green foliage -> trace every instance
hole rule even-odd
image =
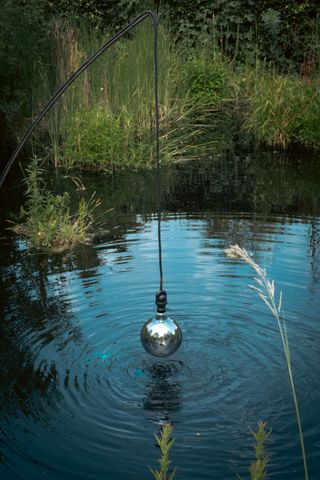
[[[122,168],[129,165],[134,168],[154,164],[155,124],[154,99],[154,71],[152,42],[153,38],[152,25],[143,24],[128,38],[124,39],[110,50],[84,73],[62,98],[61,102],[52,109],[38,136],[38,143],[43,144],[43,133],[48,132],[51,145],[51,153],[57,166],[92,168]],[[203,155],[208,149],[206,144],[199,149],[197,140],[203,135],[204,129],[201,124],[201,112],[193,115],[196,106],[190,106],[189,92],[183,91],[183,56],[174,45],[169,27],[164,24],[159,30],[159,92],[160,114],[161,162]],[[88,29],[86,24],[74,26],[68,22],[61,22],[54,25],[54,34],[56,41],[57,77],[61,82],[80,65],[83,60],[99,47],[104,40],[102,32]],[[43,65],[43,80],[36,89],[39,95],[44,98],[50,97],[50,79]],[[222,88],[224,74],[222,67],[215,77],[215,88]]]
[[[78,243],[83,243],[87,242],[89,233],[93,220],[93,211],[99,203],[91,198],[91,201],[80,200],[77,214],[72,215],[70,209],[70,198],[67,192],[57,195],[45,190],[45,186],[42,177],[43,172],[39,167],[38,160],[34,157],[26,172],[25,182],[26,186],[26,197],[25,206],[21,208],[21,214],[25,221],[23,225],[17,226],[14,230],[18,233],[25,235],[33,248],[48,248],[59,251],[67,248],[71,248]]]
[[[135,0],[63,0],[56,2],[41,0],[6,0],[0,12],[0,56],[2,67],[0,74],[0,118],[21,134],[22,121],[35,115],[70,74],[118,28],[146,7],[159,10],[161,17],[159,37],[161,154],[164,161],[184,159],[206,154],[221,137],[217,132],[229,130],[229,123],[241,120],[245,111],[245,126],[259,140],[271,145],[287,146],[295,142],[319,148],[319,90],[317,86],[317,71],[320,65],[320,7],[315,0],[306,2],[266,0],[259,2],[252,0],[197,0],[191,3],[186,0],[170,0],[139,2]],[[55,165],[112,168],[118,166],[151,164],[154,154],[153,141],[154,123],[152,26],[147,22],[116,44],[81,76],[51,111],[37,131],[37,143],[41,148],[49,142]],[[271,66],[274,72],[298,71],[304,79],[264,74],[259,79],[261,65]],[[211,137],[211,145],[200,153],[199,144],[205,144]],[[219,109],[221,120],[215,114]]]
[[[256,432],[252,430],[252,434],[254,437],[256,442],[255,447],[255,461],[251,464],[250,469],[250,476],[251,480],[264,480],[267,474],[267,470],[268,458],[265,449],[265,444],[272,430],[266,431],[266,423],[260,420],[258,423],[258,428]]]
[[[185,84],[188,92],[191,96],[193,102],[209,105],[218,105],[221,100],[228,97],[230,94],[229,74],[226,62],[222,62],[220,59],[215,61],[211,58],[201,57],[194,57],[186,63],[185,70]]]
[[[91,167],[112,168],[115,166],[125,167],[127,164],[136,165],[142,162],[147,163],[153,159],[149,157],[152,150],[152,144],[148,136],[148,131],[143,133],[143,129],[138,130],[134,123],[133,119],[127,116],[113,116],[105,109],[98,107],[98,108],[82,112],[78,112],[68,132],[64,146],[64,151],[63,158],[68,167],[75,165],[86,167]],[[149,156],[146,151],[149,147]],[[141,142],[142,138],[146,142]]]
[[[317,81],[307,81],[300,78],[265,73],[256,76],[254,87],[249,95],[249,101],[246,122],[248,129],[255,134],[257,139],[271,145],[279,145],[285,148],[290,144],[297,143],[318,148],[320,147],[320,124],[316,120],[320,114],[320,93]]]
[[[28,117],[31,113],[33,100],[31,93],[31,85],[38,80],[37,63],[41,57],[49,66],[50,62],[51,43],[47,33],[50,22],[47,2],[43,0],[32,0],[28,1],[18,0],[7,0],[1,3],[0,14],[0,60],[1,64],[0,75],[0,112],[7,124],[16,129],[16,123],[21,121],[20,116]]]
[[[90,21],[95,25],[113,25],[113,27],[123,27],[130,19],[132,17],[137,14],[139,9],[141,9],[141,1],[137,0],[60,0],[55,7],[60,13],[66,16],[72,16],[77,19],[81,19],[85,18]]]
[[[159,460],[160,466],[160,470],[154,470],[149,467],[151,472],[156,480],[173,480],[176,472],[176,466],[170,474],[169,472],[170,462],[169,456],[170,450],[174,442],[174,438],[172,441],[170,438],[173,431],[173,425],[167,423],[162,426],[161,430],[160,437],[155,435],[156,440],[161,452],[161,456]]]
[[[208,40],[214,41],[223,55],[230,59],[236,59],[242,62],[249,60],[254,63],[257,59],[272,62],[282,71],[294,70],[298,71],[308,57],[313,63],[319,56],[314,45],[319,45],[319,23],[320,7],[317,0],[311,0],[304,2],[298,2],[294,0],[287,0],[283,2],[276,0],[264,0],[257,2],[253,0],[217,0],[213,2],[209,0],[198,0],[191,2],[187,0],[162,0],[161,5],[163,10],[167,11],[171,22],[175,25],[179,38],[190,46],[197,46]],[[215,31],[214,39],[212,35],[213,26]]]

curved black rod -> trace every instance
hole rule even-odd
[[[160,291],[162,291],[163,281],[162,259],[161,236],[161,215],[160,192],[160,159],[159,136],[159,114],[158,89],[158,16],[151,11],[145,11],[117,33],[100,48],[87,59],[70,77],[56,92],[47,104],[37,116],[21,140],[10,158],[1,175],[0,180],[0,191],[10,170],[23,147],[37,126],[45,115],[63,94],[82,73],[110,47],[115,43],[123,36],[134,28],[144,20],[150,16],[154,27],[154,60],[155,82],[155,130],[157,173],[157,200],[158,232],[159,263],[160,279]]]
[[[10,170],[16,159],[26,142],[33,132],[36,127],[45,115],[62,95],[81,74],[97,59],[110,47],[120,39],[124,35],[140,23],[147,17],[151,17],[155,30],[157,30],[158,22],[157,16],[152,11],[146,11],[121,30],[109,40],[98,50],[89,57],[71,76],[57,91],[43,109],[37,116],[21,140],[13,153],[0,177],[0,190]]]

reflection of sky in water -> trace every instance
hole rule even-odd
[[[318,321],[320,308],[319,279],[314,265],[318,253],[316,240],[310,256],[310,225],[299,219],[287,218],[258,221],[250,215],[198,215],[183,215],[167,216],[162,225],[164,275],[171,316],[180,322],[184,337],[182,346],[174,357],[159,363],[144,352],[139,339],[140,327],[154,312],[154,298],[158,282],[157,221],[137,218],[140,230],[124,233],[115,240],[89,248],[95,261],[81,268],[48,275],[41,286],[46,295],[40,307],[16,318],[17,325],[16,338],[21,338],[23,349],[30,352],[31,371],[28,397],[32,397],[35,419],[22,416],[19,406],[14,416],[7,415],[6,434],[17,439],[17,449],[4,448],[6,461],[27,480],[39,477],[39,472],[44,471],[50,480],[115,478],[143,478],[147,466],[159,454],[153,447],[153,433],[164,419],[170,419],[176,426],[175,459],[182,478],[193,478],[196,470],[198,480],[212,477],[230,479],[238,472],[243,475],[251,460],[247,454],[252,442],[247,430],[263,417],[273,429],[270,447],[272,472],[283,480],[300,480],[302,471],[296,427],[285,365],[276,323],[256,294],[246,287],[254,282],[254,273],[247,264],[225,258],[224,248],[236,242],[247,248],[275,281],[277,290],[283,289],[284,306],[303,423],[312,472],[316,471],[320,431],[314,421],[320,414],[318,396],[320,381],[317,372],[320,332]],[[39,285],[22,281],[29,298],[40,300]],[[38,395],[32,369],[39,372],[39,379],[49,379],[42,396]],[[53,315],[46,304],[49,298],[56,305],[58,314]],[[42,443],[56,446],[47,458]],[[42,428],[42,416],[50,418],[50,426]],[[34,318],[38,316],[45,319],[36,329]],[[31,457],[21,457],[20,451],[27,451]],[[18,305],[21,298],[13,296],[12,301]],[[31,435],[33,439],[32,449],[28,447]]]

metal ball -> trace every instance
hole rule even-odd
[[[157,357],[166,357],[176,352],[180,345],[182,340],[182,333],[178,324],[164,313],[163,314],[157,313],[156,316],[146,322],[141,331],[141,343],[147,352]]]

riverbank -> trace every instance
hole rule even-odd
[[[225,150],[235,137],[243,137],[245,142],[264,144],[273,148],[285,150],[294,146],[317,150],[320,146],[320,128],[318,120],[320,112],[319,75],[318,62],[320,39],[317,20],[311,24],[309,34],[312,39],[312,62],[308,56],[311,52],[306,48],[306,60],[297,68],[283,72],[276,61],[267,61],[267,47],[264,60],[261,53],[254,55],[254,38],[252,42],[251,55],[246,58],[241,57],[240,32],[232,55],[219,45],[218,21],[214,19],[204,25],[201,38],[190,46],[189,38],[181,39],[181,33],[175,31],[172,23],[162,19],[159,32],[159,82],[161,159],[163,163],[215,156]],[[152,165],[154,160],[154,82],[152,42],[152,26],[146,23],[138,26],[132,34],[115,45],[86,71],[64,95],[60,102],[49,113],[33,136],[33,151],[42,157],[49,156],[55,166],[85,169],[143,168]],[[48,11],[40,11],[33,18],[30,11],[26,18],[27,24],[35,24],[32,39],[19,47],[23,57],[17,82],[19,98],[11,98],[9,92],[2,102],[8,120],[18,139],[23,130],[60,85],[102,44],[114,33],[111,26],[95,26],[85,18],[69,19],[55,14],[47,21]],[[18,16],[18,7],[12,4],[9,12],[16,23]],[[17,30],[18,37],[25,37],[27,26],[23,22]],[[11,65],[19,65],[18,57],[13,56]],[[20,113],[19,122],[15,122],[16,112]],[[50,34],[43,34],[45,24]]]

